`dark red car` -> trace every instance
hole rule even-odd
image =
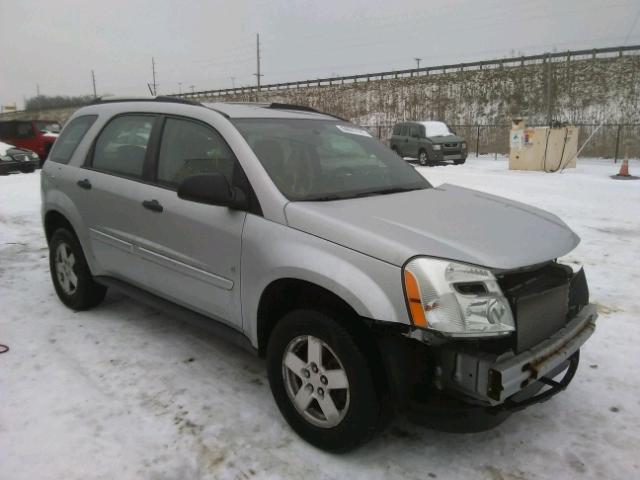
[[[40,167],[46,159],[53,144],[57,138],[61,127],[60,123],[56,121],[42,120],[10,120],[4,121],[0,120],[0,140],[10,144],[36,152],[40,159]]]

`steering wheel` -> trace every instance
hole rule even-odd
[[[294,168],[291,169],[292,174],[291,181],[291,192],[298,196],[305,196],[309,194],[313,191],[314,183],[314,172],[312,162],[307,152],[303,151],[299,151],[290,155],[287,163]]]
[[[354,175],[354,173],[353,169],[349,167],[344,166],[338,168],[334,170],[334,175],[338,177],[346,177]]]

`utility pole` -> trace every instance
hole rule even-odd
[[[40,96],[40,89],[39,84],[36,84],[37,97],[38,96]]]
[[[152,88],[153,94],[154,96],[157,95],[157,84],[156,80],[155,61],[153,56],[152,59],[152,75],[153,79]]]
[[[257,88],[260,92],[261,76],[263,76],[260,72],[260,49],[259,32],[257,35],[257,58],[256,56],[257,62],[257,73],[253,74],[257,77]]]
[[[545,100],[547,112],[547,125],[551,127],[552,117],[552,72],[551,68],[552,66],[549,54],[547,54],[544,59],[545,75],[545,94],[546,98]]]
[[[195,85],[190,85],[190,87],[193,95],[195,92]]]
[[[231,76],[233,77],[230,77],[232,82],[232,86],[234,90],[235,88],[235,77]]]
[[[181,96],[182,92],[182,82],[178,82],[179,88],[179,93]]]
[[[423,59],[421,58],[415,57],[414,59],[417,63],[417,69],[421,68],[420,67],[420,61]]]
[[[93,92],[94,98],[97,98],[97,95],[95,77],[94,70],[91,70],[92,80],[93,88]]]

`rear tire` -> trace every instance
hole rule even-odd
[[[344,452],[353,449],[371,439],[380,426],[383,416],[379,398],[374,386],[373,377],[366,356],[343,327],[329,316],[314,310],[296,310],[287,314],[279,321],[271,335],[267,350],[267,366],[270,385],[276,404],[292,429],[308,442],[321,449],[334,452]],[[313,361],[319,359],[319,364]]]
[[[422,149],[420,149],[418,153],[418,161],[421,166],[425,166],[429,163],[428,156],[426,150]]]
[[[49,243],[49,256],[50,270],[54,287],[59,298],[66,306],[74,310],[86,310],[96,306],[101,303],[105,296],[107,288],[94,281],[79,242],[73,233],[66,229],[60,228],[54,232]]]
[[[462,159],[464,160],[455,160],[454,163],[456,165],[460,165],[465,163],[466,159]]]

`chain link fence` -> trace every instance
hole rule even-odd
[[[628,151],[629,158],[640,158],[640,124],[604,124],[600,126],[596,124],[576,124],[579,129],[578,148],[596,131],[596,132],[579,155],[583,157],[597,157],[610,158],[616,161],[623,158]],[[455,132],[466,139],[470,155],[489,154],[507,154],[509,150],[509,133],[512,126],[504,124],[472,125],[449,125]],[[372,134],[387,144],[392,134],[393,125],[361,125]],[[533,127],[538,125],[527,125]]]

